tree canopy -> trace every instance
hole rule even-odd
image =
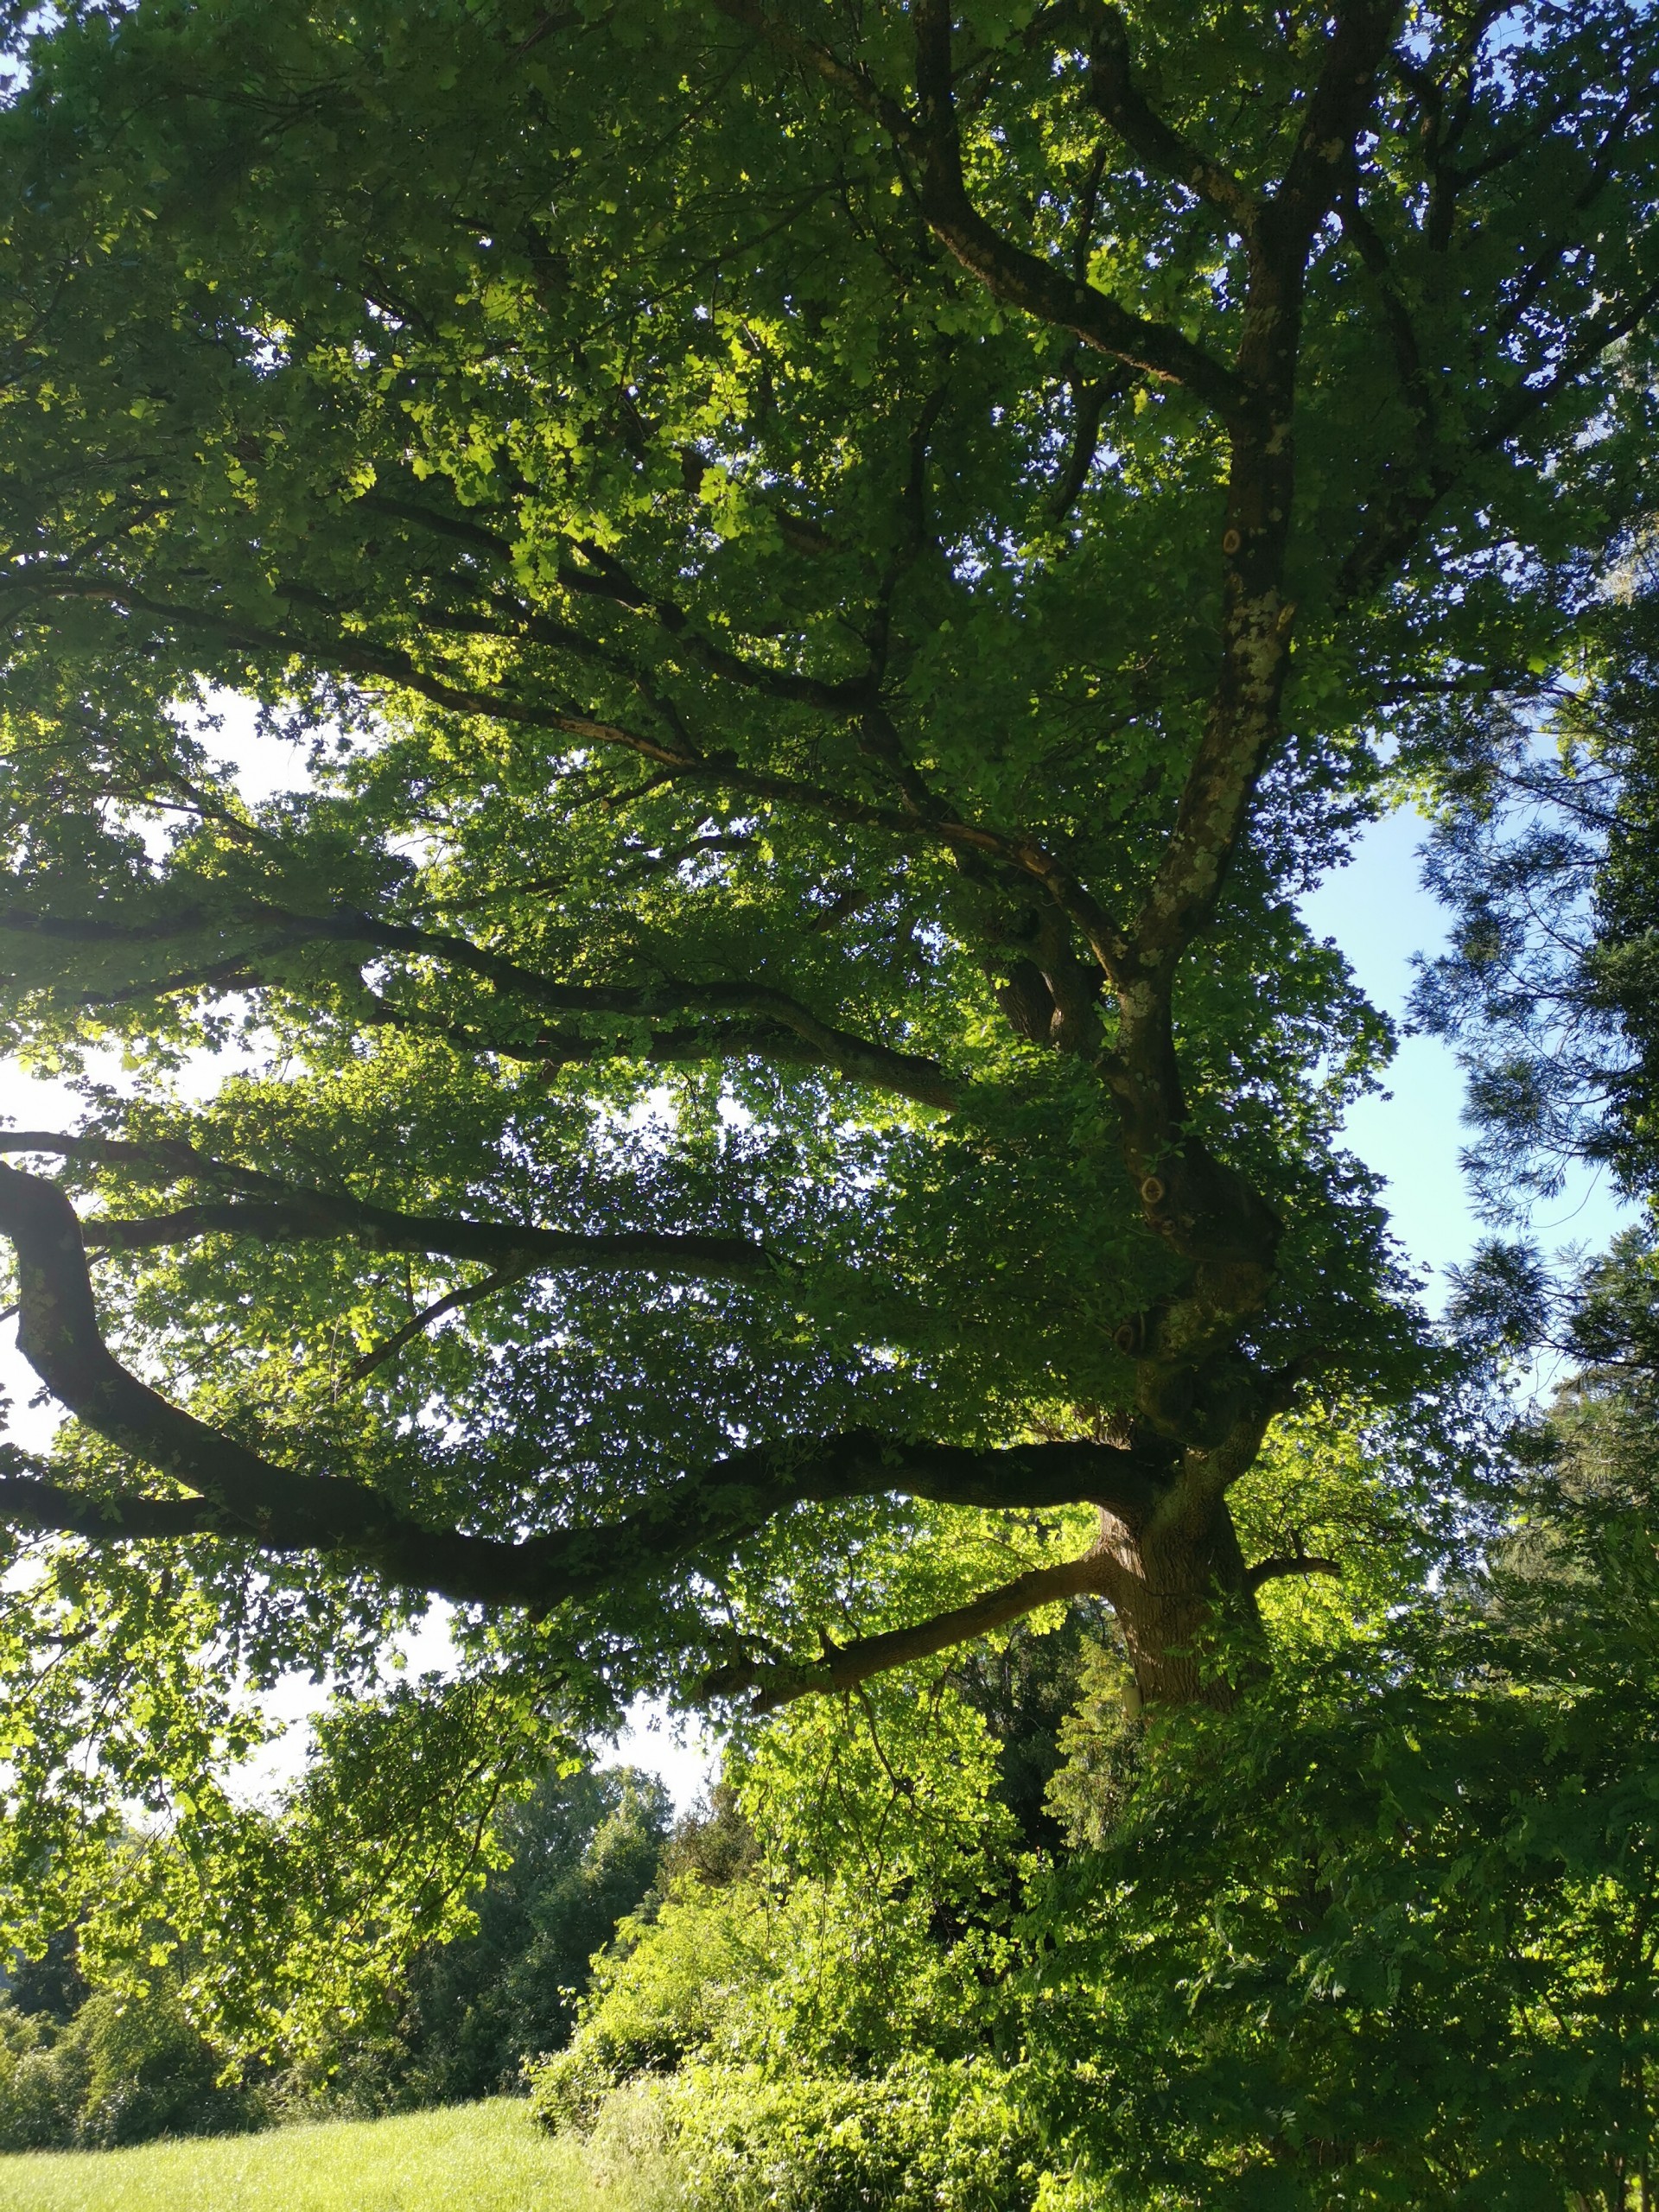
[[[1655,22],[1639,0],[1528,5],[823,4],[715,0],[628,7],[138,3],[10,11],[0,441],[4,1021],[14,1053],[83,1084],[78,1127],[1,1132],[0,1226],[15,1255],[22,1349],[73,1424],[0,1477],[19,1798],[38,1872],[103,1789],[170,1804],[175,1769],[238,1741],[236,1685],[311,1666],[348,1683],[314,1830],[355,1817],[346,1776],[402,1772],[375,1854],[445,1760],[459,1827],[487,1817],[489,1758],[604,1722],[641,1688],[751,1711],[870,1678],[1085,1592],[1116,1609],[1144,1699],[1226,1701],[1213,1626],[1257,1635],[1263,1584],[1332,1566],[1297,1417],[1358,1426],[1440,1375],[1370,1176],[1340,1146],[1342,1109],[1386,1065],[1391,1033],[1294,905],[1384,799],[1389,763],[1437,740],[1447,701],[1543,696],[1638,505],[1651,429]],[[376,1702],[375,1654],[435,1595],[455,1607],[459,1681]],[[233,694],[294,753],[288,790],[250,799],[214,734]],[[1230,1502],[1267,1483],[1281,1546],[1246,1551]],[[101,1783],[64,1747],[101,1743]]]

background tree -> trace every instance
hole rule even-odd
[[[1380,740],[1431,700],[1525,679],[1572,624],[1648,450],[1654,26],[1643,6],[1025,7],[673,5],[652,11],[166,5],[14,15],[24,69],[4,121],[6,378],[0,412],[7,1014],[19,1053],[85,1074],[81,1127],[11,1133],[0,1190],[28,1358],[77,1424],[0,1483],[23,1573],[9,1584],[21,1841],[41,1904],[101,1788],[140,1787],[158,1818],[206,1819],[196,1776],[249,1732],[231,1685],[309,1665],[351,1687],[334,1736],[299,1835],[357,1821],[411,1915],[442,1910],[401,1844],[450,1771],[463,1872],[504,1775],[647,1686],[766,1705],[859,1682],[1082,1592],[1113,1606],[1145,1700],[1227,1700],[1207,1639],[1316,1549],[1245,1554],[1228,1503],[1276,1419],[1313,1402],[1353,1415],[1424,1382],[1417,1325],[1367,1176],[1335,1144],[1341,1107],[1385,1058],[1389,1032],[1290,907],[1376,800]],[[210,715],[228,689],[309,750],[302,788],[255,804],[213,759]],[[454,1605],[461,1680],[377,1704],[374,1655],[435,1593]],[[107,1738],[102,1783],[55,1750],[86,1729]]]
[[[232,2133],[286,2118],[454,2103],[518,2088],[525,2059],[567,2041],[593,1959],[652,1891],[669,1833],[669,1806],[660,1784],[632,1771],[589,1769],[548,1776],[500,1821],[501,1864],[475,1897],[473,1928],[448,1945],[416,1954],[385,2018],[315,2052],[297,2069],[238,2071],[232,2052],[206,2037],[183,2001],[192,1980],[189,1950],[159,1974],[148,1950],[146,1986],[88,1989],[69,1942],[55,1941],[47,1959],[14,1972],[0,2003],[0,2149],[105,2148],[170,2135]],[[683,1821],[674,1847],[696,1851],[711,1821]]]
[[[1470,1110],[1481,1138],[1465,1161],[1490,1218],[1501,1224],[1525,1224],[1536,1200],[1557,1196],[1573,1160],[1597,1162],[1626,1197],[1648,1198],[1655,1185],[1654,883],[1656,616],[1659,616],[1650,518],[1640,512],[1605,551],[1585,615],[1542,690],[1497,682],[1425,722],[1421,739],[1439,812],[1426,874],[1454,918],[1451,946],[1422,971],[1416,1010],[1427,1025],[1456,1042],[1470,1077]]]
[[[653,1889],[669,1837],[671,1809],[661,1783],[628,1770],[586,1770],[571,1776],[545,1775],[527,1799],[508,1808],[499,1836],[508,1862],[492,1874],[474,1899],[475,1929],[448,1945],[426,1948],[412,1961],[397,2015],[378,2034],[347,2039],[308,2068],[311,2086],[323,2106],[365,2112],[452,2103],[518,2090],[527,2058],[560,2048],[569,2038],[594,1955],[609,1946],[620,1922],[639,1909]],[[307,2091],[303,2080],[292,2088],[296,2104]]]

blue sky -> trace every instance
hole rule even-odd
[[[1389,1072],[1386,1093],[1363,1101],[1351,1112],[1345,1131],[1355,1151],[1388,1180],[1388,1203],[1396,1233],[1413,1259],[1431,1271],[1427,1295],[1436,1310],[1442,1302],[1447,1268],[1465,1258],[1485,1230],[1471,1205],[1459,1155],[1477,1140],[1462,1121],[1464,1077],[1452,1049],[1432,1037],[1405,1035]],[[1419,854],[1427,824],[1408,810],[1374,825],[1361,840],[1353,861],[1301,902],[1301,912],[1314,931],[1334,941],[1350,960],[1359,984],[1374,1003],[1402,1024],[1414,978],[1414,956],[1435,953],[1446,941],[1446,914],[1419,881]],[[1599,1249],[1630,1216],[1613,1198],[1604,1171],[1578,1169],[1560,1198],[1540,1210],[1531,1226],[1547,1252],[1577,1243]]]

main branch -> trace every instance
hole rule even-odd
[[[130,1372],[107,1348],[99,1323],[79,1221],[65,1194],[51,1181],[0,1166],[0,1230],[17,1255],[21,1351],[54,1395],[86,1426],[193,1496],[84,1491],[29,1478],[0,1480],[0,1515],[96,1541],[206,1535],[240,1539],[276,1554],[311,1551],[375,1568],[392,1581],[463,1602],[538,1609],[659,1582],[695,1559],[713,1560],[795,1506],[864,1497],[905,1495],[983,1510],[1035,1509],[1090,1501],[1136,1524],[1153,1512],[1166,1469],[1162,1455],[1081,1443],[981,1451],[856,1431],[739,1452],[645,1495],[622,1519],[505,1540],[423,1525],[360,1483],[286,1469],[171,1403]]]
[[[1046,1605],[1105,1587],[1101,1554],[1092,1551],[1075,1560],[1030,1571],[958,1606],[907,1628],[874,1634],[838,1647],[825,1637],[822,1658],[804,1665],[770,1664],[723,1668],[706,1676],[702,1688],[709,1694],[733,1698],[751,1693],[750,1712],[760,1715],[805,1695],[849,1690],[871,1677],[988,1634]]]
[[[80,1224],[83,1243],[103,1249],[131,1251],[161,1249],[213,1235],[246,1236],[269,1243],[349,1237],[377,1251],[480,1262],[498,1268],[600,1271],[646,1269],[670,1276],[702,1277],[765,1274],[772,1264],[763,1248],[737,1236],[633,1230],[593,1234],[455,1217],[407,1214],[371,1205],[346,1193],[285,1183],[276,1177],[236,1169],[179,1146],[140,1144],[36,1131],[0,1131],[0,1153],[54,1154],[69,1158],[99,1159],[202,1180],[244,1180],[257,1186],[257,1196],[210,1200],[142,1217],[96,1217]]]
[[[1226,419],[1238,413],[1245,397],[1235,376],[1174,326],[1141,317],[1090,283],[1075,283],[1066,271],[1011,241],[994,228],[974,202],[966,184],[950,89],[947,11],[933,0],[918,0],[912,11],[917,37],[918,114],[881,89],[867,71],[844,63],[830,48],[787,26],[754,0],[716,0],[722,12],[751,30],[772,49],[801,65],[878,121],[916,167],[921,211],[931,229],[959,263],[1000,300],[1072,335],[1095,351],[1188,390]]]
[[[755,1014],[799,1039],[817,1062],[849,1078],[946,1109],[957,1103],[957,1088],[936,1061],[853,1033],[826,1020],[788,992],[753,981],[706,981],[665,977],[646,986],[567,983],[454,932],[429,930],[342,905],[321,912],[301,912],[263,899],[250,899],[222,912],[196,903],[161,916],[45,916],[25,906],[0,906],[0,929],[64,944],[137,948],[189,940],[238,925],[261,933],[245,953],[217,956],[141,988],[149,994],[208,985],[245,989],[261,980],[260,965],[308,944],[329,943],[400,953],[475,976],[498,994],[548,1012],[647,1023],[688,1012],[718,1020],[733,1014]],[[106,1003],[132,994],[83,995],[86,1003]]]

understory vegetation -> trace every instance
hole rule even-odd
[[[6,2148],[111,2145],[437,2104],[516,2088],[582,2181],[707,2212],[1024,2212],[1055,2207],[1591,2206],[1624,2212],[1654,2154],[1659,1985],[1659,1399],[1626,1357],[1655,1328],[1659,1260],[1636,1236],[1586,1275],[1580,1295],[1605,1357],[1582,1365],[1547,1418],[1511,1433],[1503,1526],[1415,1597],[1360,1611],[1335,1580],[1294,1584],[1277,1611],[1274,1682],[1227,1709],[1147,1722],[1104,1609],[1015,1630],[914,1694],[804,1705],[734,1748],[712,1804],[672,1825],[659,1787],[617,1770],[549,1777],[504,1824],[512,1858],[478,1896],[476,1932],[419,1956],[376,2028],[344,2034],[297,2068],[230,2072],[159,1977],[143,1997],[94,1992],[54,2031],[39,2005],[74,1993],[65,1957],[21,1972],[7,2016],[0,2106]],[[1356,1518],[1373,1550],[1383,1513]]]
[[[1636,2202],[1656,2146],[1651,2099],[1659,2035],[1655,1915],[1659,1907],[1659,1443],[1650,1408],[1607,1371],[1581,1373],[1546,1424],[1528,1432],[1513,1526],[1478,1571],[1356,1626],[1337,1605],[1283,1620],[1273,1695],[1151,1728],[1126,1708],[1127,1666],[1100,1631],[1016,1637],[1002,1656],[1016,1698],[988,1709],[980,1680],[953,1685],[920,1730],[901,1705],[810,1719],[755,1747],[743,1787],[766,1848],[746,1872],[721,1884],[681,1878],[601,1961],[570,2044],[532,2072],[534,2108],[550,2126],[581,2135],[643,2101],[679,2159],[686,2202],[706,2207],[950,2207],[950,2212],[1025,2212],[1029,2206],[1609,2206]],[[1008,1750],[1029,1756],[1034,1738],[1052,1767],[1039,1819],[1010,1786]],[[1597,1280],[1650,1308],[1652,1258],[1629,1249]],[[834,1800],[861,1740],[873,1767],[862,1802]]]
[[[59,1940],[38,1963],[21,1962],[0,2005],[0,2152],[75,2147],[103,2150],[169,2135],[229,2133],[332,2113],[358,2114],[459,2103],[522,2088],[525,2059],[567,2040],[594,1955],[607,1947],[619,1921],[639,1907],[682,1842],[668,1843],[669,1805],[661,1785],[631,1770],[552,1772],[503,1817],[499,1840],[504,1861],[476,1899],[472,1932],[450,1944],[423,1950],[371,2021],[294,2067],[260,2066],[232,2081],[221,2080],[232,2055],[192,2024],[179,1999],[177,1971],[156,1967],[141,1994],[87,1989],[76,1966],[73,1932]]]

